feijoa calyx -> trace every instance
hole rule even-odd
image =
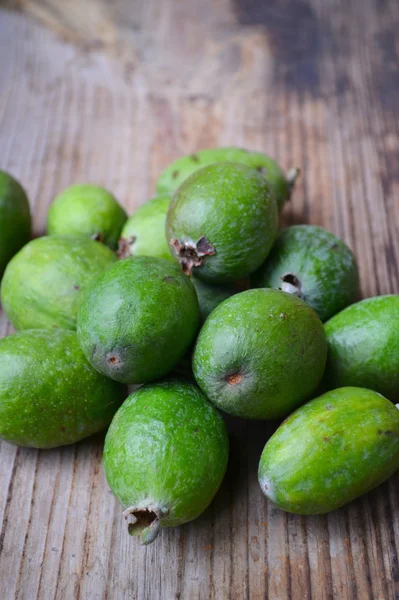
[[[18,252],[8,264],[1,285],[1,299],[7,316],[16,329],[43,328],[51,328],[58,327],[72,330],[76,329],[76,320],[83,293],[86,288],[95,277],[117,261],[115,254],[106,246],[83,236],[54,236],[41,237],[31,241]]]
[[[122,228],[127,218],[125,211],[110,192],[99,186],[88,184],[77,184],[69,187],[58,196],[51,205],[48,214],[47,230],[49,235],[83,235],[104,243],[113,249],[116,249]]]
[[[188,176],[203,167],[211,164],[225,162],[234,162],[243,164],[256,170],[265,177],[271,191],[276,199],[280,211],[285,202],[289,200],[299,169],[292,169],[286,174],[275,160],[263,153],[235,147],[221,147],[205,149],[180,158],[168,165],[158,178],[156,189],[158,194],[173,194]]]
[[[128,521],[128,530],[131,535],[141,535],[142,543],[147,544],[155,539],[161,527],[173,527],[197,518],[211,502],[221,483],[226,469],[228,457],[228,438],[222,417],[206,399],[196,386],[186,382],[170,381],[141,387],[128,397],[116,414],[107,433],[104,450],[104,466],[106,477],[111,489],[124,508],[124,515]]]
[[[278,218],[277,204],[264,178],[256,171],[245,165],[233,163],[221,163],[205,167],[194,173],[184,181],[177,191],[169,208],[166,225],[166,235],[173,253],[185,272],[209,282],[224,282],[245,277],[259,266],[264,261],[270,250],[277,234]]]
[[[126,387],[101,375],[91,367],[81,352],[75,332],[60,329],[52,330],[35,329],[22,331],[0,340],[0,438],[15,444],[40,448],[50,448],[73,443],[99,431],[108,426],[115,412],[126,396]]]
[[[305,404],[288,417],[271,437],[264,448],[259,465],[259,483],[264,494],[275,504],[286,511],[302,514],[318,514],[337,509],[383,482],[399,468],[399,408],[376,392],[364,388],[346,387],[331,391]]]
[[[345,386],[358,386],[372,389],[382,394],[394,402],[399,402],[399,295],[388,295],[365,299],[348,307],[330,319],[325,325],[325,329],[328,346],[328,355],[325,375],[323,382],[327,389]]]
[[[323,374],[326,360],[327,346],[321,321],[313,309],[296,296],[272,289],[256,289],[239,293],[221,303],[209,316],[199,334],[193,357],[193,371],[197,382],[209,400],[222,410],[236,416],[260,419],[273,419],[283,417],[308,399],[318,386]]]
[[[299,225],[286,228],[280,231],[270,254],[263,265],[251,276],[251,282],[254,287],[269,287],[282,290],[300,297],[312,307],[318,314],[323,322],[358,299],[359,293],[359,276],[355,257],[346,244],[334,235],[321,227],[310,225]]]
[[[162,377],[171,371],[184,355],[192,343],[199,327],[200,320],[198,302],[195,290],[189,278],[183,274],[178,265],[159,258],[140,256],[121,260],[97,278],[84,296],[79,313],[77,329],[82,350],[91,364],[100,372],[118,381],[126,383],[146,383]]]
[[[7,172],[0,170],[0,280],[9,260],[29,241],[31,232],[31,218],[29,204],[27,196],[21,185]]]

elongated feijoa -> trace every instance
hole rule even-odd
[[[149,544],[155,539],[161,527],[173,527],[197,518],[211,502],[222,481],[228,461],[228,437],[223,419],[207,400],[196,386],[185,382],[172,381],[141,387],[128,397],[116,414],[107,433],[104,450],[104,466],[107,479],[111,489],[124,508],[124,515],[128,520],[128,530],[131,535],[141,535],[142,543]]]
[[[259,483],[264,494],[279,507],[290,512],[302,514],[317,514],[335,510],[377,486],[393,474],[399,467],[399,410],[394,404],[376,392],[366,389],[354,387],[344,387],[329,392],[305,404],[288,417],[269,440],[264,448],[259,465]]]
[[[197,382],[209,400],[222,410],[236,416],[260,419],[273,419],[285,416],[308,399],[318,386],[324,371],[327,349],[322,323],[315,312],[304,302],[295,296],[272,289],[256,289],[237,294],[226,300],[211,313],[200,331],[193,356],[193,371]]]
[[[344,242],[331,233],[321,227],[310,225],[298,225],[281,230],[271,251],[264,264],[252,275],[251,280],[253,287],[269,287],[282,290],[300,297],[312,307],[318,314],[323,322],[358,299],[359,293],[359,280],[356,260],[352,252]]]
[[[115,412],[126,396],[126,387],[101,375],[90,366],[80,349],[75,332],[60,329],[54,330],[44,330],[36,329],[22,331],[0,340],[0,438],[15,444],[40,448],[50,448],[73,443],[99,431],[108,426]]]
[[[365,299],[348,307],[330,319],[325,325],[325,329],[328,346],[328,356],[324,380],[327,390],[343,386],[359,386],[369,388],[379,392],[394,402],[399,402],[399,295],[388,295]]]
[[[166,235],[174,255],[180,263],[184,271],[206,281],[222,283],[245,277],[257,268],[264,261],[270,250],[277,234],[278,216],[276,201],[265,180],[257,171],[245,165],[234,163],[221,163],[207,166],[195,172],[179,187],[169,208],[166,225]]]
[[[292,169],[285,174],[276,161],[263,153],[235,147],[222,147],[201,150],[192,154],[179,158],[167,166],[158,178],[156,189],[158,194],[173,194],[186,178],[199,169],[210,164],[225,162],[234,162],[243,164],[256,170],[263,175],[276,199],[280,211],[284,204],[290,197],[299,169]]]
[[[193,341],[199,327],[200,320],[198,302],[194,287],[189,278],[183,274],[178,265],[160,258],[141,256],[127,258],[119,262],[97,278],[85,295],[79,312],[77,331],[82,350],[92,365],[100,372],[118,381],[126,383],[147,383],[168,374],[183,357]]]
[[[127,218],[127,214],[112,194],[104,188],[89,184],[77,184],[69,187],[56,197],[49,210],[47,228],[49,235],[83,235],[100,241],[112,248],[116,249],[121,230]]]
[[[76,318],[84,290],[95,277],[117,261],[115,254],[106,246],[83,236],[45,236],[31,241],[15,255],[8,265],[1,284],[1,299],[8,318],[16,329],[43,328],[55,328],[76,329]]]

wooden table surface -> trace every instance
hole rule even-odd
[[[237,145],[269,152],[285,167],[299,166],[303,171],[293,200],[284,213],[285,224],[304,222],[323,225],[346,240],[358,256],[364,296],[399,292],[399,77],[398,54],[399,6],[397,0],[151,0],[141,1],[18,0],[16,11],[9,0],[0,7],[0,167],[11,171],[26,186],[32,203],[35,234],[43,233],[48,205],[59,191],[76,181],[95,182],[113,190],[130,212],[153,194],[155,177],[170,160],[200,148],[218,145]],[[121,511],[106,484],[101,465],[103,435],[69,447],[48,451],[21,449],[3,442],[0,447],[0,599],[152,600],[331,599],[399,599],[399,475],[366,496],[327,516],[304,517],[285,514],[268,503],[259,490],[256,475],[259,456],[273,426],[236,420],[230,423],[232,450],[228,476],[212,505],[199,520],[177,529],[163,531],[157,542],[145,549],[128,536]],[[11,332],[4,315],[0,321],[0,336]]]

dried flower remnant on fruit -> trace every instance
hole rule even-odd
[[[127,258],[131,256],[132,254],[131,250],[131,246],[133,245],[136,240],[136,236],[132,236],[128,238],[120,238],[119,242],[118,243],[118,249],[117,254],[120,259]]]
[[[206,256],[215,255],[216,251],[214,247],[205,236],[202,236],[196,243],[192,241],[182,242],[175,238],[171,239],[170,244],[175,250],[182,268],[185,274],[191,275],[192,271],[192,268],[201,266]]]
[[[233,373],[235,374],[231,374],[228,378],[228,383],[231,385],[235,385],[239,384],[242,380],[242,375],[238,373]]]
[[[104,236],[102,232],[95,232],[91,237],[91,239],[100,243],[104,243]]]
[[[301,285],[300,281],[295,274],[291,273],[286,273],[281,276],[282,283],[281,290],[288,293],[293,294],[301,298],[302,298]]]

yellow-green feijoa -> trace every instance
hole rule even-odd
[[[280,211],[285,202],[289,199],[299,171],[298,169],[292,169],[286,173],[281,168],[276,161],[263,153],[235,147],[222,147],[205,149],[180,158],[168,165],[159,177],[156,186],[157,194],[173,194],[187,177],[199,169],[210,164],[225,162],[234,162],[246,165],[256,170],[266,178],[270,188],[276,199]]]
[[[92,365],[100,372],[118,381],[126,383],[147,383],[165,376],[179,363],[195,339],[200,323],[198,301],[191,279],[183,274],[178,265],[160,258],[140,256],[121,260],[97,278],[89,288],[84,296],[78,316],[77,331],[82,350]]]
[[[17,180],[13,178],[10,174],[4,171],[0,170],[0,280],[10,259],[29,241],[31,233],[31,218],[28,198],[24,190]]]
[[[246,418],[273,419],[284,417],[308,399],[318,386],[324,371],[327,349],[323,326],[317,314],[305,302],[293,295],[272,289],[253,289],[235,295],[221,303],[209,316],[202,328],[198,337],[193,357],[193,370],[196,381],[210,401],[218,408],[233,415]]]
[[[168,212],[166,224],[166,235],[173,254],[180,263],[184,271],[210,283],[223,283],[245,277],[262,264],[269,252],[277,235],[278,213],[275,199],[262,175],[248,166],[236,163],[220,163],[207,166],[193,173],[177,190]]]
[[[117,412],[107,433],[104,449],[104,469],[109,486],[124,508],[124,515],[128,522],[128,530],[131,535],[141,535],[142,544],[152,543],[162,527],[174,527],[195,519],[207,508],[217,491],[225,474],[228,458],[228,438],[223,418],[206,399],[197,387],[187,382],[170,381],[141,387],[130,395]]]
[[[35,329],[22,331],[0,340],[0,438],[17,445],[41,448],[50,448],[74,443],[107,427],[116,411],[126,396],[126,387],[116,383],[101,375],[90,366],[80,349],[75,332],[60,329],[52,330],[43,330]]]
[[[122,229],[118,253],[121,258],[125,258],[129,256],[152,256],[173,261],[165,235],[165,229],[166,217],[171,200],[171,196],[158,196],[150,200],[138,208],[132,216],[127,221]]]
[[[45,328],[55,328],[76,329],[76,319],[83,292],[93,279],[117,261],[116,255],[106,246],[83,236],[45,236],[31,241],[18,252],[8,264],[1,285],[1,300],[7,316],[16,329]]]
[[[359,276],[355,257],[347,245],[337,237],[322,227],[311,225],[298,225],[285,228],[280,231],[271,252],[264,263],[251,277],[251,283],[253,287],[269,287],[282,290],[300,297],[312,307],[318,314],[323,322],[357,300],[359,296]]]
[[[267,442],[260,459],[259,470],[259,483],[264,494],[276,505],[286,511],[301,514],[321,514],[337,509],[374,488],[391,476],[399,467],[399,411],[397,407],[381,395],[371,390],[355,387],[344,387],[329,392],[305,404],[288,417]]]
[[[48,215],[47,230],[49,235],[81,235],[90,237],[104,243],[112,249],[116,249],[122,228],[127,219],[127,214],[112,194],[107,190],[99,186],[88,184],[77,184],[69,187],[56,197],[49,210]]]
[[[327,389],[344,386],[359,386],[372,389],[382,394],[394,402],[399,402],[399,295],[388,295],[365,299],[348,307],[330,319],[325,325],[325,329],[328,346],[328,355],[325,376],[323,382]]]

